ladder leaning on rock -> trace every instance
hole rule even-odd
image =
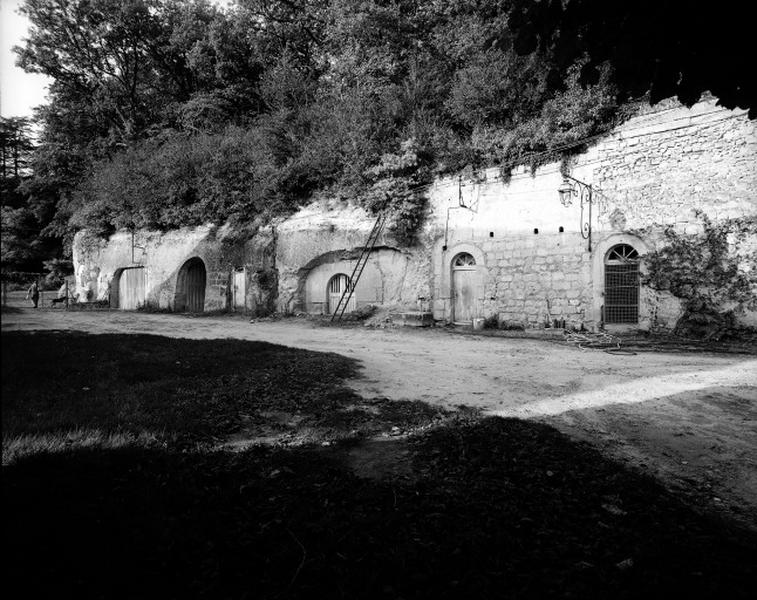
[[[340,321],[347,307],[370,256],[383,230],[387,219],[388,211],[383,210],[378,216],[365,244],[362,249],[359,257],[335,310],[332,314],[331,321]]]

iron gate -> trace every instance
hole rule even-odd
[[[605,288],[604,321],[609,324],[627,324],[638,323],[639,313],[639,257],[637,251],[627,244],[622,244],[612,248],[608,253],[605,263]]]

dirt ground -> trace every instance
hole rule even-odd
[[[262,341],[316,351],[335,352],[358,360],[363,365],[361,377],[350,382],[353,389],[366,398],[415,399],[449,408],[467,405],[485,413],[546,422],[575,438],[590,441],[609,456],[657,477],[668,487],[682,493],[701,509],[726,515],[757,530],[757,356],[700,352],[656,352],[650,348],[631,354],[612,354],[599,350],[583,350],[569,344],[552,341],[455,334],[441,329],[372,329],[360,327],[325,327],[303,319],[250,322],[246,319],[223,316],[190,317],[178,315],[49,309],[13,308],[3,313],[2,330],[76,330],[91,333],[143,333],[195,339],[233,338]],[[398,457],[384,457],[382,448],[375,458],[363,458],[361,465],[395,461]]]

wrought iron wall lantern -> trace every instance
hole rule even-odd
[[[592,212],[593,190],[592,185],[583,182],[568,175],[564,175],[563,181],[558,190],[560,202],[566,207],[571,206],[574,198],[578,198],[580,207],[580,230],[582,237],[588,241],[588,251],[591,252],[592,248],[591,242],[592,226]]]

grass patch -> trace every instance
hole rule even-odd
[[[511,419],[485,418],[466,410],[450,416],[419,402],[361,401],[342,382],[358,368],[350,359],[253,342],[176,340],[151,336],[3,333],[3,451],[16,454],[3,468],[3,525],[8,554],[2,588],[28,597],[169,598],[644,598],[648,597],[751,598],[755,593],[753,558],[757,553],[756,535],[697,512],[652,480],[607,459],[589,445],[574,442],[549,426]],[[347,431],[378,432],[393,428],[420,432],[401,442],[387,440],[383,446],[409,448],[410,468],[384,478],[356,476],[349,458],[362,444]],[[225,436],[279,427],[282,432],[309,430],[311,445],[257,446],[233,452],[219,448]],[[343,435],[353,441],[320,445]]]
[[[381,399],[365,401],[344,385],[344,379],[356,375],[358,367],[353,360],[334,354],[312,352],[264,343],[235,340],[188,340],[145,335],[93,335],[58,332],[9,332],[2,335],[3,417],[3,462],[29,452],[57,451],[71,447],[138,443],[149,447],[154,442],[180,448],[219,444],[234,435],[246,439],[275,438],[284,443],[305,443],[369,435],[398,426],[419,427],[441,418],[445,412],[421,403],[396,403]]]

